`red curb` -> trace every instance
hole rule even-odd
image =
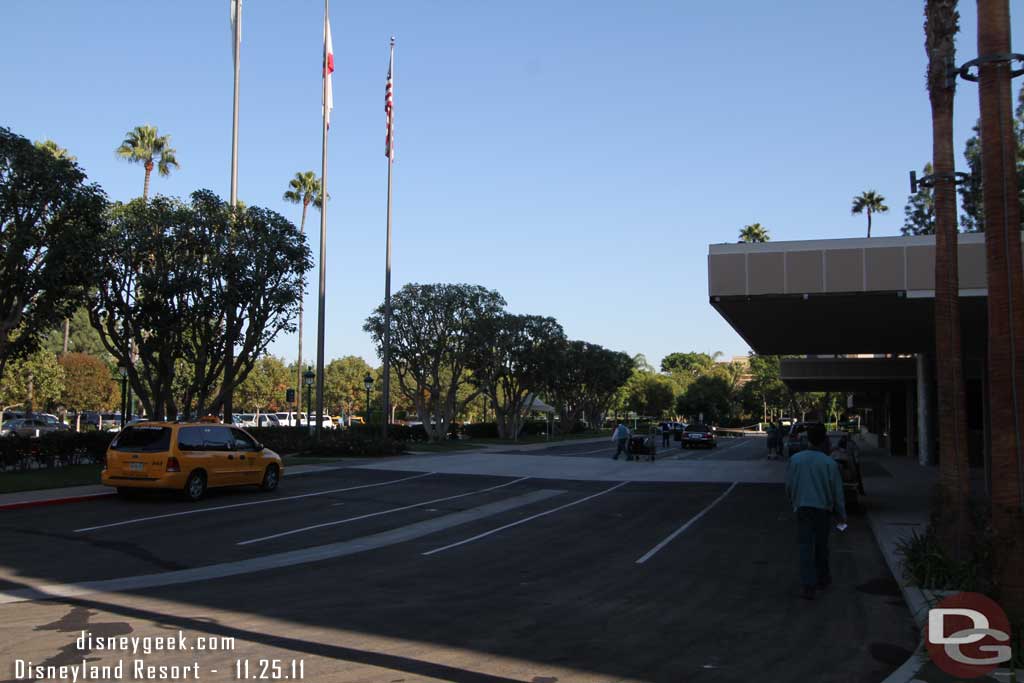
[[[116,495],[116,492],[108,492],[61,498],[54,498],[19,502],[4,504],[0,504],[0,510],[10,510],[42,506],[64,504],[91,500]]]

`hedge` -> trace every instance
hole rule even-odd
[[[28,468],[32,464],[50,467],[88,462],[102,463],[105,459],[105,454],[116,433],[95,431],[81,432],[60,431],[45,433],[38,438],[10,437],[0,438],[0,466],[3,470]]]
[[[404,449],[404,442],[394,439],[382,439],[377,435],[371,435],[349,430],[323,430],[318,444],[314,433],[305,428],[271,427],[245,429],[266,447],[281,454],[299,454],[311,456],[336,457],[345,456],[388,456],[400,454]]]

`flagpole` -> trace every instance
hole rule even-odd
[[[319,441],[322,429],[324,382],[325,295],[327,212],[328,205],[327,176],[328,108],[328,48],[326,39],[329,23],[329,0],[324,0],[324,28],[323,75],[322,167],[321,179],[322,187],[322,199],[320,235],[318,316],[316,386],[316,416],[315,439]]]
[[[385,284],[385,303],[384,310],[382,407],[383,407],[382,428],[383,438],[387,438],[391,415],[390,408],[390,335],[391,313],[391,262],[392,240],[392,176],[394,155],[393,151],[394,107],[392,102],[388,114],[387,185],[386,212],[386,261]],[[390,94],[393,101],[394,83],[394,53],[395,39],[393,35],[390,41],[389,80],[391,87]]]
[[[230,203],[233,215],[238,202],[237,188],[238,124],[240,69],[240,53],[242,10],[242,0],[235,0],[233,5],[234,11],[234,73],[232,141],[230,195]],[[235,340],[233,335],[234,321],[234,307],[229,301],[230,308],[227,319],[227,338],[225,342],[224,388],[223,415],[226,424],[232,424],[234,379],[234,348]]]

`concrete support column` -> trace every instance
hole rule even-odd
[[[935,452],[933,403],[935,387],[934,382],[934,357],[930,354],[922,354],[916,355],[917,421],[918,460],[921,465],[930,466],[936,464],[936,456]]]

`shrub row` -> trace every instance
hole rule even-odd
[[[396,455],[404,451],[404,442],[394,439],[382,439],[377,435],[372,435],[351,430],[322,430],[320,442],[316,443],[315,434],[305,429],[293,428],[266,427],[262,428],[250,428],[246,430],[267,447],[281,454],[298,454],[314,456],[385,456]]]
[[[106,451],[116,433],[93,431],[79,433],[66,431],[46,433],[37,438],[8,437],[0,438],[0,469],[25,469],[32,465],[39,465],[49,467],[87,462],[104,462]]]

